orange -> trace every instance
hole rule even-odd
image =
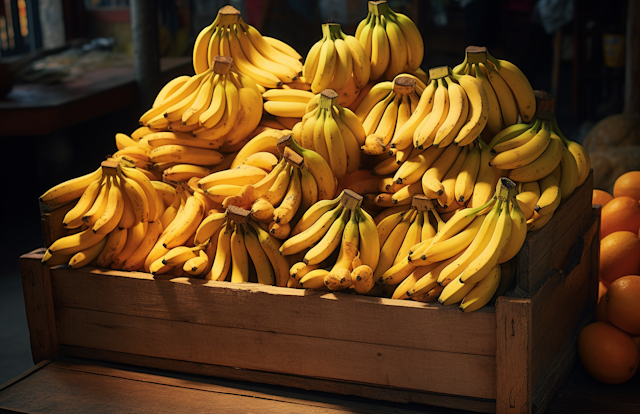
[[[610,201],[614,198],[614,197],[607,192],[602,190],[597,189],[593,189],[592,200],[592,204],[600,204],[602,208],[603,207]]]
[[[636,372],[640,363],[640,352],[629,335],[608,323],[602,322],[595,322],[588,325],[581,331],[578,341],[578,349],[580,360],[589,374],[599,381],[609,384],[620,384],[632,378]]]
[[[595,314],[595,321],[598,322],[610,322],[607,318],[607,313],[606,309],[607,301],[605,300],[600,300],[597,305],[596,307]]]
[[[638,234],[640,227],[640,203],[636,200],[630,197],[622,196],[613,199],[604,206],[601,211],[601,231],[600,235],[601,239],[614,232],[619,231],[629,231]]]
[[[640,266],[640,240],[636,234],[626,231],[621,231],[610,234],[601,240],[600,249],[600,272],[599,277],[605,284],[609,284],[620,277],[624,276],[637,274]]]
[[[636,200],[640,200],[640,171],[631,171],[624,174],[617,178],[614,184],[613,193],[614,197],[618,197],[627,196],[632,198]]]
[[[607,317],[611,323],[620,329],[630,334],[640,334],[640,276],[632,275],[619,278],[611,283],[606,294],[606,299],[607,303],[606,308]]]

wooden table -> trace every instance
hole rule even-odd
[[[17,84],[5,98],[0,98],[0,136],[19,136],[46,135],[56,130],[71,126],[123,108],[136,102],[137,94],[133,66],[117,68],[106,68],[87,73],[81,77],[68,82],[50,85],[38,84]],[[179,75],[192,74],[191,57],[186,57],[161,59],[162,83]]]
[[[413,413],[444,414],[462,413],[457,410],[413,404],[399,404],[331,394],[201,376],[65,357],[51,361],[44,361],[13,380],[0,387],[0,413],[34,413],[38,412],[63,413],[148,413],[190,413],[209,412],[232,413],[333,413],[344,412],[377,414],[382,413],[407,414]],[[546,414],[575,413],[640,413],[640,374],[623,385],[610,386],[596,382],[579,365],[574,370],[569,380],[560,390],[547,409]]]

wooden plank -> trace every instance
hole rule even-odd
[[[67,235],[67,229],[63,228],[62,222],[66,213],[74,207],[77,201],[74,201],[54,210],[41,214],[41,225],[44,242],[44,247],[49,247],[53,242],[59,238]]]
[[[150,274],[89,268],[73,269],[58,268],[51,271],[54,287],[54,295],[56,306],[91,310],[225,327],[246,329],[322,338],[441,351],[491,356],[495,355],[495,316],[491,307],[469,314],[462,313],[456,308],[410,301],[403,301],[339,293],[328,293],[250,284],[239,284],[184,278],[154,278]],[[395,329],[380,329],[391,326]]]
[[[39,370],[48,365],[51,361],[47,360],[43,360],[37,364],[22,373],[18,376],[8,381],[3,384],[0,384],[0,392],[5,389],[22,380],[26,378],[35,372],[39,371]]]
[[[584,318],[589,314],[592,290],[591,276],[591,247],[598,227],[599,221],[595,217],[591,225],[583,234],[576,244],[583,247],[579,253],[580,263],[568,275],[562,270],[555,273],[538,291],[532,298],[533,307],[532,334],[532,357],[535,363],[532,367],[532,385],[534,388],[549,369],[554,369],[552,364],[576,332]]]
[[[514,298],[502,296],[496,300],[497,343],[496,356],[496,386],[497,390],[496,407],[496,412],[514,414],[531,414],[531,377],[532,355],[531,348],[532,322],[532,306],[531,299],[525,298]]]
[[[249,330],[245,328],[228,328],[165,320],[69,308],[57,308],[56,318],[60,343],[99,349],[216,365],[370,384],[489,399],[495,398],[495,361],[493,357],[388,346]],[[469,381],[459,381],[463,376]]]
[[[45,249],[40,249],[20,257],[20,263],[26,313],[30,336],[31,351],[34,363],[54,359],[59,355],[57,334],[55,322],[55,315],[49,267],[39,262]]]
[[[235,367],[227,367],[139,355],[73,346],[62,344],[61,349],[62,354],[81,358],[85,358],[178,372],[252,382],[320,392],[407,404],[414,403],[484,413],[495,413],[495,400],[482,399],[432,393],[388,387],[370,385],[274,373],[270,372],[248,370]]]
[[[543,265],[536,267],[542,260],[549,259],[547,263],[555,264],[555,260],[561,259],[554,253],[548,256],[552,251],[556,241],[560,239],[573,224],[577,223],[572,230],[575,238],[587,226],[590,220],[593,183],[593,170],[582,185],[576,189],[572,195],[560,206],[549,223],[540,230],[530,233],[517,257],[517,273],[518,286],[527,293],[533,293],[547,276],[546,272],[550,268]],[[574,241],[567,237],[563,242],[572,245]]]

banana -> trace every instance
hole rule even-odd
[[[526,77],[519,68],[506,60],[496,59],[487,52],[487,57],[510,88],[518,105],[518,110],[523,121],[528,122],[532,119],[536,111],[536,105],[535,98],[531,85]]]
[[[324,280],[325,276],[329,274],[329,271],[322,269],[317,269],[309,272],[299,280],[300,285],[304,288],[315,289],[319,289],[325,287]]]
[[[543,216],[539,215],[536,211],[534,214],[527,222],[527,228],[529,232],[535,231],[540,229],[546,225],[550,221],[554,214],[554,211],[553,211]]]
[[[355,113],[362,124],[368,116],[368,115],[378,103],[386,99],[393,94],[393,82],[387,81],[377,83],[367,92],[355,111]]]
[[[513,194],[510,194],[510,213],[512,224],[511,232],[507,246],[497,262],[500,264],[505,263],[515,256],[521,249],[525,241],[527,233],[527,220],[515,197],[516,192],[514,188]]]
[[[481,226],[486,216],[478,216],[463,230],[448,239],[437,242],[433,239],[430,246],[427,247],[419,258],[413,259],[417,255],[413,253],[410,261],[417,266],[422,266],[445,260],[450,258],[465,250],[472,242],[478,233]]]
[[[562,172],[560,183],[561,196],[562,200],[567,199],[573,192],[578,185],[579,175],[579,169],[576,160],[571,153],[560,140],[558,136],[559,144],[561,146],[562,150],[561,166]],[[558,137],[554,134],[552,134],[552,138]]]
[[[163,265],[171,267],[181,266],[189,260],[198,256],[199,252],[203,250],[204,246],[199,245],[194,247],[182,246],[178,246],[171,249],[161,259]]]
[[[318,58],[317,68],[314,77],[310,78],[305,75],[305,78],[312,80],[311,85],[312,92],[319,93],[323,90],[329,87],[334,76],[337,60],[337,54],[334,41],[331,34],[331,24],[323,24],[322,29],[324,37]]]
[[[118,150],[122,150],[126,148],[138,148],[138,143],[134,140],[125,134],[121,133],[116,133],[115,138],[116,144],[116,148],[117,146]]]
[[[231,30],[230,36],[237,36],[238,40],[245,55],[251,64],[258,68],[261,68],[274,75],[281,81],[284,83],[288,83],[297,80],[297,71],[294,69],[278,61],[273,61],[262,55],[251,42],[251,41],[240,25],[236,25],[236,30]]]
[[[256,234],[248,225],[244,224],[243,226],[244,234],[244,240],[246,248],[256,270],[258,283],[269,285],[273,285],[275,282],[275,274],[272,266],[264,251]]]
[[[499,178],[498,171],[490,165],[490,163],[492,156],[490,148],[481,139],[477,141],[480,146],[481,151],[480,158],[480,166],[472,194],[467,205],[472,208],[476,208],[490,200],[494,193],[497,180]]]
[[[268,228],[269,233],[279,240],[283,240],[287,238],[291,231],[291,227],[289,223],[279,224],[275,222],[270,222]]]
[[[244,146],[236,155],[231,164],[228,168],[233,169],[237,167],[249,156],[258,152],[269,152],[279,157],[279,153],[277,149],[277,143],[278,139],[285,135],[285,131],[270,129],[265,129],[256,135],[248,142]]]
[[[211,102],[208,108],[198,116],[198,122],[200,126],[207,126],[211,128],[218,125],[225,113],[226,102],[225,85],[227,81],[226,77],[223,78],[219,75],[227,75],[222,68],[216,76],[218,79],[213,88]],[[215,141],[207,139],[202,141],[212,142],[212,146],[220,145]]]
[[[294,167],[287,165],[277,176],[275,181],[267,191],[262,197],[273,206],[280,205],[286,194],[289,187],[293,172]]]
[[[99,257],[99,255],[103,249],[108,239],[104,238],[98,242],[98,243],[74,254],[69,261],[68,265],[75,269],[82,267],[89,264]]]
[[[527,130],[526,130],[521,134],[516,135],[514,134],[509,134],[500,140],[502,142],[497,142],[492,146],[493,150],[497,153],[501,153],[521,146],[527,143],[540,131],[541,126],[541,122],[538,118]],[[519,125],[525,125],[523,124],[516,124]]]
[[[545,216],[555,211],[561,202],[561,195],[560,186],[556,178],[551,175],[549,175],[539,180],[540,190],[540,197],[537,202],[535,207],[535,211],[540,216]]]
[[[246,23],[241,19],[239,19],[240,26],[244,29],[251,42],[262,55],[275,62],[281,62],[294,69],[299,74],[303,68],[299,60],[301,57],[291,48],[282,42],[276,42],[279,47],[273,47],[271,43],[261,35],[259,31],[254,27]],[[281,51],[280,48],[286,48],[289,53]],[[294,52],[296,57],[292,57],[288,54]]]
[[[383,149],[386,149],[390,142],[393,136],[398,118],[398,112],[402,97],[400,94],[396,94],[394,98],[386,108],[375,130],[374,135],[382,138]]]
[[[394,78],[398,74],[402,73],[407,65],[408,55],[408,49],[405,37],[400,28],[393,18],[385,18],[386,27],[385,28],[390,47],[390,61],[385,73],[385,77],[388,79]]]
[[[186,75],[182,75],[175,78],[165,84],[156,97],[152,105],[152,108],[159,106],[166,98],[170,96],[180,88],[191,76]],[[147,128],[144,130],[139,128],[130,135],[132,139],[137,142],[144,133],[150,132],[148,128],[144,127],[140,128]],[[209,68],[207,66],[203,71]]]
[[[266,36],[262,36],[263,40],[268,44],[277,50],[291,57],[296,60],[301,60],[302,56],[289,45],[278,39]]]
[[[195,138],[193,135],[183,132],[176,132],[165,131],[161,132],[157,132],[146,135],[140,141],[147,144],[154,149],[165,145],[180,145],[190,147],[208,149],[216,149],[219,144],[213,141]]]
[[[113,260],[124,248],[127,238],[127,230],[125,229],[115,228],[106,238],[106,242],[97,259],[96,266],[103,268],[107,268]]]
[[[467,120],[469,109],[469,104],[467,96],[463,88],[448,77],[445,78],[448,84],[448,90],[449,110],[444,121],[436,133],[433,143],[436,147],[441,146],[445,147],[452,143]]]
[[[455,161],[443,178],[442,181],[444,192],[438,199],[439,205],[446,209],[447,208],[457,203],[455,195],[455,187],[457,178],[468,155],[469,151],[467,147],[463,147],[459,153]]]
[[[457,75],[453,74],[452,77],[462,86],[466,93],[469,101],[469,112],[468,119],[454,140],[454,145],[464,146],[469,144],[477,138],[485,127],[487,123],[489,115],[489,99],[484,89],[478,80],[469,75]]]
[[[138,270],[144,266],[145,260],[155,244],[163,229],[160,221],[156,221],[148,224],[145,234],[135,250],[126,260],[121,266],[121,270],[129,271]]]
[[[519,206],[523,212],[527,220],[533,216],[535,207],[540,196],[540,187],[537,181],[533,182],[525,183],[518,183],[519,194],[516,197]]]
[[[431,146],[434,142],[437,132],[447,118],[450,107],[449,102],[448,90],[443,81],[443,79],[434,79],[437,83],[437,87],[435,91],[433,107],[428,119],[424,120],[424,125],[420,125],[414,132],[414,147],[421,149]]]
[[[85,226],[92,227],[98,221],[105,211],[107,206],[109,193],[113,182],[113,177],[107,176],[105,180],[101,186],[100,191],[97,196],[95,201],[91,207],[82,217],[82,221]]]
[[[361,263],[369,267],[373,272],[377,268],[380,255],[380,249],[381,245],[377,236],[376,224],[373,219],[364,209],[358,208],[352,213],[358,215],[358,222],[360,237],[360,243],[359,247]]]
[[[331,199],[335,196],[336,186],[336,181],[331,169],[331,168],[324,158],[317,152],[305,149],[299,146],[297,142],[292,137],[291,142],[291,148],[304,158],[304,166],[313,176],[318,186],[318,200],[327,200]]]
[[[280,249],[280,253],[283,255],[292,255],[310,247],[318,242],[327,232],[331,226],[341,214],[344,206],[340,203],[337,207],[325,213],[314,222],[310,227],[291,237],[283,243]]]
[[[359,229],[357,215],[352,212],[349,219],[345,226],[342,234],[339,253],[336,262],[332,268],[332,272],[338,269],[345,269],[349,271],[352,269],[353,260],[360,255],[358,250],[359,244]]]
[[[493,138],[497,134],[502,131],[504,122],[502,117],[502,113],[498,97],[487,76],[482,71],[479,63],[474,63],[472,72],[484,90],[488,98],[489,112],[487,123],[483,133],[483,137]]]
[[[385,29],[386,18],[383,16],[375,16],[375,24],[372,31],[371,62],[371,73],[370,77],[373,81],[383,76],[389,64],[390,58],[390,48],[389,43]]]
[[[367,24],[363,26],[358,39],[361,45],[365,51],[367,62],[370,67],[370,63],[372,55],[372,35],[373,29],[375,25],[375,16],[372,15],[368,20]],[[375,78],[370,77],[371,81]]]
[[[270,114],[279,117],[301,118],[305,115],[306,103],[296,102],[267,101],[266,101],[264,104],[264,110]]]
[[[406,290],[406,296],[414,299],[419,296],[430,291],[435,287],[439,286],[437,281],[443,269],[445,268],[454,261],[458,259],[462,253],[460,253],[451,258],[441,262],[437,262],[430,265],[417,267],[412,274],[406,279],[417,279],[417,281],[410,287]]]
[[[388,269],[392,267],[400,249],[404,241],[407,237],[407,233],[417,214],[415,210],[411,209],[402,215],[402,220],[394,226],[390,233],[380,245],[382,246],[379,257],[378,265],[374,273],[374,281],[381,283],[383,278],[382,277]],[[384,224],[380,227],[384,228]]]
[[[306,230],[316,222],[326,213],[333,209],[338,205],[340,198],[338,198],[331,200],[323,200],[319,201],[306,210],[295,226],[291,233],[291,236],[295,236]]]
[[[340,36],[345,42],[351,56],[352,61],[353,79],[356,89],[361,89],[369,82],[371,71],[370,63],[364,48],[357,39],[357,37],[345,35],[344,33],[340,32]]]
[[[204,250],[199,251],[199,255],[186,261],[183,266],[183,271],[193,276],[198,276],[202,274],[205,270],[208,265],[210,259]]]
[[[171,230],[167,232],[166,237],[163,244],[165,248],[171,248],[182,245],[188,241],[195,233],[203,218],[205,209],[203,203],[198,200],[195,196],[189,196],[186,201],[183,209],[176,217],[173,221],[174,225],[172,226]]]
[[[275,285],[281,287],[286,286],[289,279],[289,264],[286,258],[281,255],[279,251],[281,247],[280,242],[252,220],[248,220],[248,222],[256,233],[262,247],[273,267],[275,275]]]
[[[64,182],[53,187],[40,196],[39,201],[51,207],[57,207],[67,203],[68,202],[77,199],[82,196],[87,187],[93,182],[100,179],[102,176],[102,169],[101,167],[93,172]]]
[[[274,208],[272,204],[264,197],[260,197],[255,201],[251,207],[251,214],[254,219],[263,222],[268,222],[272,221]]]
[[[210,171],[208,167],[190,164],[176,164],[163,171],[163,179],[172,182],[176,182],[183,181],[188,182],[191,178],[195,177],[199,179],[204,177],[209,174]]]
[[[148,224],[147,222],[140,222],[127,230],[126,242],[122,250],[113,259],[110,266],[113,269],[120,269],[124,265],[126,261],[138,248],[147,234]]]
[[[231,223],[227,221],[224,226],[219,232],[216,250],[212,267],[205,276],[205,280],[211,280],[222,281],[226,280],[228,274],[231,267],[232,256],[231,249],[231,237],[233,230]]]
[[[360,168],[361,162],[360,144],[355,135],[347,125],[340,117],[338,112],[334,110],[333,119],[337,125],[344,144],[347,159],[346,164],[346,174],[352,174]]]
[[[400,13],[396,13],[390,10],[391,20],[395,20],[402,32],[406,40],[407,48],[407,64],[406,71],[413,73],[418,71],[423,60],[424,52],[424,43],[421,35],[417,27],[413,21],[405,15]]]
[[[350,51],[346,43],[339,34],[335,33],[334,36],[334,43],[336,51],[336,64],[335,73],[332,80],[328,86],[336,91],[340,91],[344,89],[352,75],[353,71],[353,59]]]
[[[108,193],[106,206],[103,213],[93,225],[92,230],[96,233],[104,234],[106,235],[116,228],[122,217],[124,210],[124,205],[123,192],[120,186],[120,177],[115,176],[111,178],[112,182]]]
[[[415,132],[425,118],[429,115],[432,110],[437,82],[432,80],[423,92],[415,109],[412,108],[412,114],[411,116],[404,125],[394,132],[394,136],[391,141],[391,147],[399,149],[404,149],[410,147],[412,144]]]
[[[196,230],[194,242],[198,245],[204,244],[208,240],[216,234],[225,223],[227,217],[226,211],[221,213],[216,213],[210,214],[203,219]]]
[[[460,146],[449,145],[444,151],[425,173],[422,177],[422,187],[425,194],[429,191],[440,196],[444,194],[444,188],[442,181],[448,170],[453,166],[461,151]]]
[[[346,289],[352,285],[352,281],[351,272],[346,269],[336,269],[330,271],[324,278],[324,283],[329,289],[333,291]]]
[[[491,237],[487,244],[483,246],[482,252],[471,262],[460,275],[462,282],[466,284],[474,284],[484,279],[497,264],[499,259],[504,252],[510,239],[512,225],[512,221],[509,212],[509,202],[501,202],[500,214],[497,220],[495,228]]]
[[[294,168],[287,192],[279,207],[274,210],[273,215],[275,223],[282,225],[289,223],[295,215],[301,203],[302,195],[300,172],[297,168]]]
[[[417,282],[421,280],[440,264],[438,262],[430,265],[418,267],[413,267],[408,275],[402,277],[405,277],[398,285],[393,293],[391,298],[401,300],[410,298],[409,297],[408,293],[411,288],[415,286]],[[420,284],[424,286],[430,290],[438,285],[434,277],[428,282],[426,277]]]
[[[318,264],[326,259],[336,249],[342,238],[341,236],[346,225],[349,220],[350,209],[342,208],[341,214],[331,224],[322,237],[305,255],[303,260],[305,264],[309,265]]]
[[[225,170],[213,173],[199,180],[198,183],[199,188],[206,190],[210,189],[215,186],[223,184],[240,185],[255,184],[266,177],[267,173],[260,168],[245,165],[228,170]]]
[[[587,151],[579,144],[566,138],[562,133],[557,124],[557,120],[555,118],[552,122],[552,128],[554,132],[562,138],[567,148],[573,156],[577,164],[579,173],[578,180],[576,187],[581,185],[585,181],[589,174],[591,169],[591,162]]]
[[[536,159],[532,162],[524,166],[509,171],[508,178],[515,181],[522,182],[531,182],[539,180],[545,176],[550,174],[561,162],[563,158],[563,150],[566,148],[560,137],[552,132],[549,144],[543,153]],[[572,154],[568,153],[569,157]]]
[[[216,19],[212,24],[204,28],[198,35],[195,41],[193,52],[193,62],[194,70],[196,74],[204,72],[209,68],[208,49],[210,40],[216,28]]]
[[[438,300],[442,305],[446,306],[454,304],[461,302],[464,298],[477,284],[471,283],[462,283],[460,276],[459,276],[447,284],[439,295]]]
[[[78,233],[62,237],[51,244],[43,257],[42,262],[46,262],[54,255],[59,256],[72,255],[85,250],[99,243],[106,236],[103,234],[95,234],[90,228]]]
[[[543,123],[542,128],[530,141],[516,148],[497,154],[490,163],[494,167],[504,169],[515,169],[524,166],[533,162],[544,153],[549,144],[551,139],[547,123]]]
[[[326,35],[323,29],[323,38],[312,46],[306,56],[302,72],[305,79],[313,80],[316,75],[318,64],[318,60],[324,43],[327,38],[327,33]]]
[[[454,195],[454,199],[461,205],[465,204],[470,198],[474,190],[474,187],[480,170],[481,154],[481,149],[479,143],[476,143],[469,151],[455,180]]]
[[[251,63],[243,51],[240,42],[235,34],[235,30],[232,34],[233,29],[228,32],[223,34],[221,45],[221,49],[224,47],[230,49],[230,55],[233,59],[234,63],[240,72],[248,76],[257,84],[267,88],[277,88],[282,85],[282,81],[273,74],[263,69],[258,67]]]
[[[230,279],[231,283],[245,283],[249,281],[249,258],[247,250],[245,246],[243,228],[242,226],[236,225],[230,239],[231,265],[231,277]]]
[[[487,276],[481,281],[476,284],[464,297],[460,305],[460,309],[464,312],[471,312],[479,309],[487,304],[492,299],[500,284],[501,276],[501,267],[497,265],[492,268]]]
[[[492,88],[495,92],[500,108],[504,125],[508,127],[517,123],[518,117],[518,107],[514,96],[510,88],[500,74],[495,70],[491,64],[483,64],[482,68],[486,70],[488,78]]]
[[[63,226],[68,229],[74,229],[80,227],[83,223],[82,218],[93,205],[102,187],[102,178],[93,182],[87,187],[74,207],[66,213],[63,219]]]
[[[315,96],[312,92],[308,91],[292,89],[270,89],[263,93],[262,97],[265,101],[276,102],[301,103],[308,104],[311,99]],[[301,117],[305,115],[303,114]]]

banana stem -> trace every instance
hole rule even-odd
[[[494,197],[502,201],[506,201],[509,197],[511,190],[516,188],[516,184],[510,179],[505,177],[501,177],[498,181],[496,188],[496,192]]]
[[[387,2],[385,1],[369,1],[368,5],[368,9],[370,13],[372,13],[376,16],[380,16],[386,14],[391,10]]]

